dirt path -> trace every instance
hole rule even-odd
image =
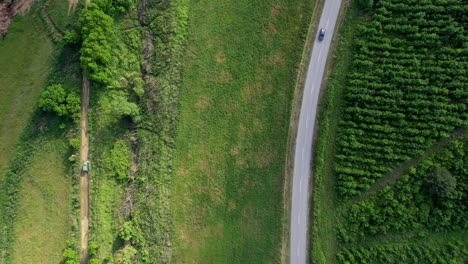
[[[59,29],[48,12],[47,9],[48,6],[50,2],[50,0],[47,0],[42,6],[42,12],[43,10],[45,17],[46,15],[46,23],[53,28],[55,34],[57,34],[61,37],[64,36],[64,32]]]
[[[88,224],[89,202],[89,181],[88,172],[82,172],[81,179],[81,192],[80,190],[81,196],[81,250],[80,254],[81,258],[81,264],[85,264],[88,263],[87,249],[88,247]],[[81,155],[80,159],[82,164],[88,160],[89,148],[88,125],[89,92],[90,88],[90,82],[88,78],[83,75],[82,100],[81,132]]]
[[[339,210],[343,212],[348,210],[352,205],[358,202],[366,199],[389,184],[395,184],[401,175],[405,172],[412,166],[417,164],[428,157],[428,156],[437,152],[441,150],[445,146],[451,142],[460,138],[468,134],[468,129],[459,129],[454,132],[451,136],[441,141],[429,148],[421,155],[412,159],[409,161],[397,167],[391,171],[387,173],[381,178],[377,181],[368,189],[359,196],[350,200],[343,206],[343,210]]]

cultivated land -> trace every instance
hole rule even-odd
[[[17,17],[10,26],[9,33],[5,39],[0,39],[0,122],[2,125],[0,127],[0,183],[15,149],[19,137],[35,105],[50,68],[51,58],[53,47],[51,42],[35,24],[37,21],[30,17]]]
[[[318,263],[465,263],[467,250],[466,223],[466,168],[467,134],[466,125],[466,101],[461,100],[466,93],[466,55],[462,47],[466,34],[460,24],[464,17],[460,1],[421,3],[417,1],[383,0],[377,3],[373,12],[365,12],[352,1],[339,38],[337,55],[320,119],[320,129],[316,155],[313,231],[311,256]]]
[[[18,216],[15,223],[15,242],[13,248],[13,263],[21,264],[26,263],[59,263],[62,259],[62,255],[69,233],[71,183],[70,171],[68,170],[65,158],[68,151],[68,145],[65,139],[53,138],[58,135],[52,135],[34,143],[38,145],[34,152],[27,168],[24,172],[24,177],[20,195],[20,205],[18,209]]]
[[[316,1],[207,1],[191,2],[189,17],[190,25],[186,57],[176,149],[175,169],[171,209],[173,213],[174,231],[174,256],[177,263],[274,263],[280,261],[284,217],[283,198],[286,150],[292,96],[294,92],[297,71],[310,17]]]

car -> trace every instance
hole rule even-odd
[[[85,161],[83,164],[82,169],[83,172],[88,172],[90,167],[90,163],[89,161]]]
[[[325,29],[323,28],[321,28],[319,32],[319,36],[318,37],[319,41],[322,41],[324,39],[325,33]]]

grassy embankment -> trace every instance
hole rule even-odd
[[[73,135],[72,131],[64,130],[58,127],[64,123],[53,116],[41,113],[35,108],[40,92],[45,86],[59,82],[71,89],[80,87],[80,80],[76,70],[78,65],[69,50],[65,50],[58,44],[53,45],[47,34],[46,25],[41,22],[39,5],[35,3],[29,15],[15,18],[5,39],[0,42],[0,62],[2,70],[0,79],[1,103],[2,110],[0,114],[2,125],[0,141],[2,145],[2,161],[5,165],[0,174],[4,179],[1,186],[0,203],[0,219],[2,226],[1,232],[0,263],[39,263],[60,262],[62,253],[72,229],[71,224],[72,174],[71,165],[67,158],[71,153],[67,138]]]
[[[290,113],[297,72],[311,13],[317,1],[270,1],[226,1],[200,1],[191,3],[189,17],[190,24],[179,120],[172,201],[175,258],[177,263],[279,263],[283,229],[283,194],[285,163]]]
[[[342,261],[378,263],[386,262],[397,263],[414,263],[415,258],[421,261],[436,261],[443,263],[460,261],[466,254],[466,230],[460,230],[458,235],[452,231],[444,232],[451,226],[449,221],[457,221],[456,215],[450,211],[455,205],[449,207],[432,204],[433,197],[428,196],[425,181],[433,166],[445,166],[450,169],[457,182],[462,182],[463,176],[460,172],[461,157],[466,149],[466,138],[451,144],[453,151],[446,148],[438,149],[434,156],[426,157],[408,170],[398,172],[402,178],[391,188],[385,188],[378,190],[366,201],[349,206],[342,206],[343,196],[339,199],[336,189],[336,175],[335,170],[337,162],[335,157],[338,146],[336,142],[340,134],[344,133],[339,125],[344,118],[345,107],[353,104],[346,102],[344,91],[349,85],[349,73],[360,68],[353,65],[353,56],[357,53],[356,40],[364,38],[356,25],[363,25],[371,18],[357,7],[357,1],[353,1],[347,12],[340,34],[337,53],[323,105],[319,118],[320,128],[316,151],[315,186],[313,215],[314,214],[311,256],[317,263],[333,263]],[[448,83],[442,83],[446,92],[444,102],[451,102],[454,108],[457,104],[457,91]],[[422,212],[433,214],[442,210],[449,210],[441,214],[448,216],[441,221],[447,228],[431,223],[431,216],[425,220]],[[363,239],[353,240],[351,235],[369,226],[368,215],[375,216],[375,221],[370,223],[374,235],[368,232]],[[464,194],[463,183],[457,187],[457,195],[450,198],[456,203]],[[418,95],[418,91],[410,85],[390,87],[406,87],[408,95]],[[405,64],[407,72],[417,73],[420,69]],[[428,97],[441,98],[431,94],[433,90],[419,90]],[[445,139],[441,131],[439,138],[431,139],[433,143]],[[351,222],[360,228],[348,230]],[[396,217],[394,212],[403,212],[403,216]],[[426,80],[430,83],[440,80],[435,78]],[[400,136],[401,143],[407,143],[404,136]],[[416,47],[425,45],[424,41],[415,44]],[[408,48],[408,55],[413,57],[412,50]],[[405,108],[400,108],[407,117],[412,115],[404,112]],[[431,146],[429,139],[423,144]],[[456,115],[456,111],[450,111],[450,115]],[[397,51],[388,53],[400,55]],[[425,105],[419,105],[420,109],[424,109]],[[397,167],[398,163],[388,163]],[[335,258],[340,251],[340,259]],[[413,112],[420,110],[412,107]],[[353,216],[358,220],[349,220]],[[441,11],[430,10],[428,13]],[[378,58],[377,54],[370,59]],[[457,205],[462,211],[463,206]],[[420,71],[428,70],[424,68]]]

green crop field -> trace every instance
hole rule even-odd
[[[37,28],[36,20],[30,17],[17,17],[11,25],[9,33],[5,39],[0,39],[0,122],[2,125],[0,127],[0,182],[1,182],[9,161],[15,150],[18,138],[35,105],[41,90],[45,82],[50,66],[53,49],[52,43],[42,31]]]
[[[311,14],[317,1],[307,0],[272,1],[228,0],[214,2],[205,0],[191,3],[189,15],[190,24],[180,105],[180,119],[178,124],[172,206],[174,227],[174,254],[177,263],[276,263],[280,261],[283,229],[283,196],[286,150],[291,105],[298,68]]]
[[[467,217],[465,201],[467,196],[466,181],[467,122],[466,101],[468,80],[466,73],[467,62],[466,43],[466,5],[458,1],[438,1],[380,0],[369,10],[363,10],[354,0],[348,10],[338,44],[338,52],[320,121],[321,125],[317,151],[316,183],[312,245],[312,258],[318,263],[444,263],[466,263],[467,237],[445,234],[466,233]]]

